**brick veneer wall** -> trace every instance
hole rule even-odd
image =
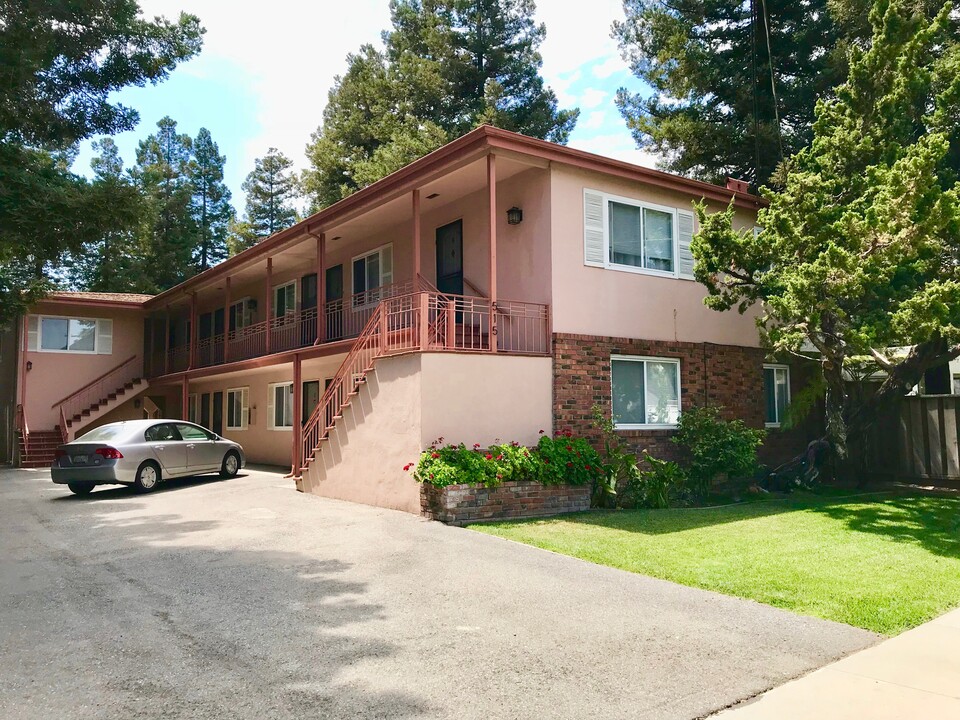
[[[493,488],[464,485],[455,485],[439,488],[426,483],[421,485],[421,511],[425,517],[450,524],[460,525],[475,521],[542,517],[588,510],[590,506],[590,488],[586,486],[561,485],[557,486],[546,486],[536,482],[524,481],[510,481]]]
[[[592,407],[598,403],[609,415],[612,399],[610,355],[634,355],[680,359],[681,409],[702,406],[722,406],[722,416],[729,419],[740,418],[752,427],[763,428],[765,419],[765,396],[762,370],[766,355],[763,349],[707,343],[658,341],[573,334],[554,334],[554,418],[556,429],[570,429],[598,443],[599,433],[592,425]],[[818,414],[815,410],[804,424],[788,431],[771,429],[760,452],[760,460],[773,466],[796,455],[811,440],[819,436]],[[623,430],[619,432],[638,453],[646,448],[654,456],[664,459],[680,459],[680,449],[670,441],[673,430]],[[813,367],[792,361],[790,374],[791,396],[797,395],[809,380]]]

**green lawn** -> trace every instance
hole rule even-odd
[[[875,495],[850,498],[800,495],[791,498],[715,508],[623,511],[596,511],[553,519],[472,525],[473,529],[605,565],[754,600],[801,613],[839,621],[889,635],[897,634],[960,604],[960,497]]]

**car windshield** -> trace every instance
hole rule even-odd
[[[113,440],[121,436],[124,432],[124,426],[120,424],[111,424],[98,427],[91,431],[76,439],[75,442],[82,442],[105,441]]]

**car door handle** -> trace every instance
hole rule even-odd
[[[156,450],[161,450],[161,451],[165,449],[165,446],[161,445],[155,447]]]
[[[186,446],[188,450],[189,449],[195,449],[196,447],[196,445],[192,443]]]

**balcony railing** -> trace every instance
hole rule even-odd
[[[315,345],[318,338],[318,308],[309,308],[296,312],[292,312],[230,331],[225,338],[223,333],[197,341],[194,367],[207,367]],[[322,342],[336,342],[359,336],[378,304],[385,299],[408,294],[418,289],[418,283],[412,280],[384,286],[326,303],[324,310],[325,330]],[[188,370],[190,362],[189,344],[169,348],[165,363],[162,351],[154,356],[148,364],[151,376]]]

